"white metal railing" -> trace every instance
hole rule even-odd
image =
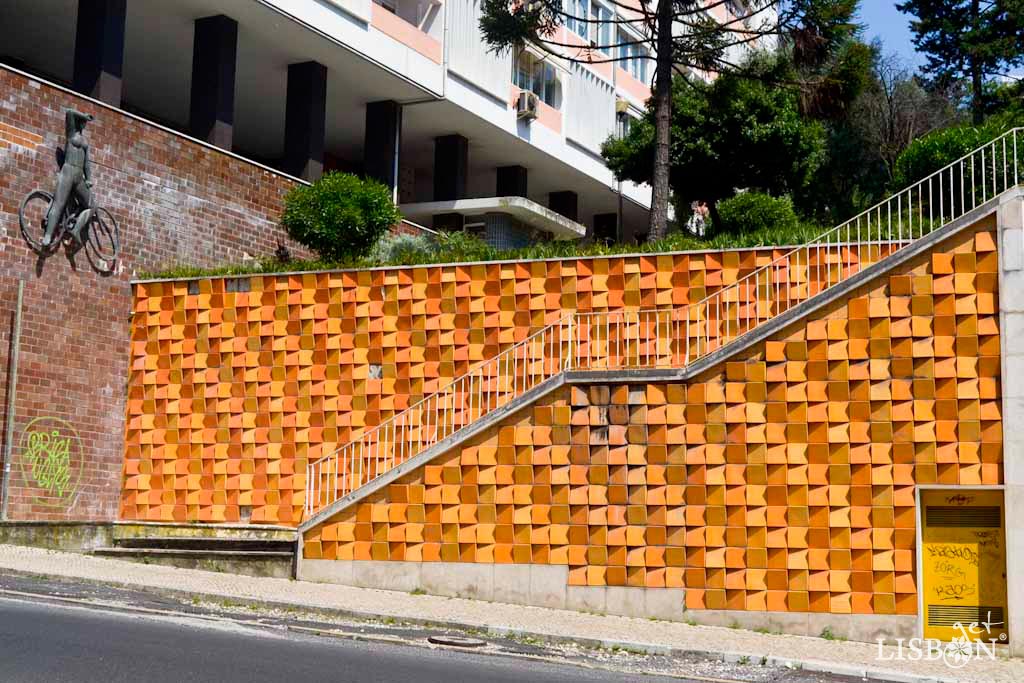
[[[366,432],[358,439],[307,466],[306,509],[307,515],[367,483],[426,449],[568,368],[571,364],[570,352],[574,316],[568,315],[491,358],[478,364],[471,370],[428,397]]]
[[[307,466],[305,509],[307,517],[549,379],[567,370],[686,367],[747,333],[958,218],[1017,184],[1024,144],[1018,153],[1018,139],[1024,130],[1017,127],[807,243],[756,267],[753,271],[701,299],[680,308],[581,313],[570,314],[480,364],[435,393],[375,427],[368,429],[358,438]]]

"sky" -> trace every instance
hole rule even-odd
[[[885,54],[895,53],[909,68],[919,67],[925,60],[914,51],[909,24],[911,17],[896,10],[896,0],[861,0],[860,4],[859,21],[866,25],[864,40],[869,42],[877,37],[882,40]]]

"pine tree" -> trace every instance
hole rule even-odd
[[[1015,67],[1024,64],[1024,0],[907,0],[896,5],[900,11],[914,16],[911,26],[914,36],[913,43],[918,50],[927,54],[927,62],[922,70],[939,85],[948,86],[951,81],[966,80],[970,83],[970,105],[973,122],[978,125],[983,121],[985,109],[985,82],[993,77],[1004,76]]]
[[[739,68],[739,58],[767,38],[779,38],[798,26],[813,50],[819,40],[830,41],[836,14],[850,15],[858,0],[623,0],[603,0],[616,11],[609,16],[580,16],[577,9],[588,4],[559,0],[484,0],[480,27],[490,47],[499,53],[528,43],[568,61],[586,64],[617,62],[638,59],[632,46],[642,46],[646,51],[638,58],[654,62],[650,108],[654,123],[652,199],[648,238],[651,242],[666,235],[671,185],[669,181],[673,74],[695,71],[709,76]],[[559,40],[560,26],[574,26],[593,36],[588,50]],[[714,19],[724,13],[729,19]]]

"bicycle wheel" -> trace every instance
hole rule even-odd
[[[114,270],[120,249],[120,239],[118,225],[110,213],[105,208],[94,208],[85,229],[86,234],[83,242],[88,260],[97,271],[108,274]]]
[[[20,227],[23,237],[33,251],[39,254],[47,253],[60,244],[60,239],[55,239],[48,249],[42,248],[42,240],[45,234],[48,212],[53,200],[52,194],[38,189],[29,193],[23,200],[19,210],[19,219]]]

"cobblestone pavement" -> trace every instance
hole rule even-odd
[[[576,641],[584,647],[604,644],[607,652],[625,651],[726,653],[728,662],[744,664],[792,660],[806,672],[815,668],[891,681],[928,679],[988,683],[1024,681],[1024,659],[976,658],[957,670],[940,661],[880,661],[878,645],[684,624],[470,600],[347,587],[271,578],[258,578],[130,562],[16,546],[0,545],[0,572],[7,570],[105,583],[186,597],[194,605],[219,605],[239,611],[277,612],[294,615],[313,610],[321,623],[326,610],[337,610],[337,617],[361,617],[384,624],[426,624],[498,634],[529,643]],[[716,675],[737,680],[781,680],[775,677],[741,678],[723,670]],[[882,653],[885,658],[895,657],[895,648],[885,648]],[[716,676],[715,670],[708,670],[705,676]]]

